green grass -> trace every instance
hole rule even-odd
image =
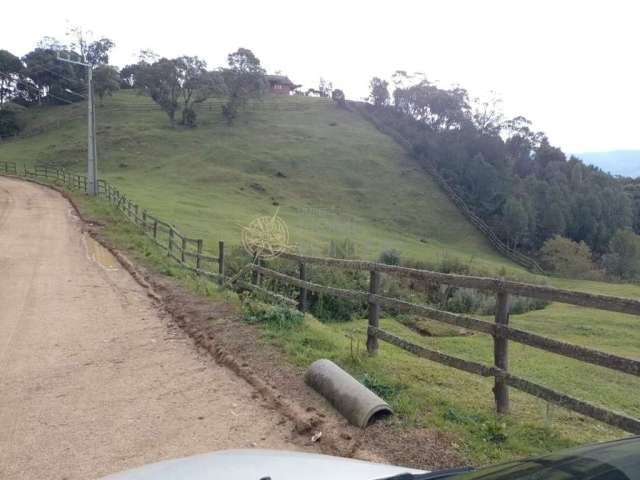
[[[330,239],[352,239],[360,256],[375,258],[383,249],[396,248],[404,257],[437,261],[445,254],[472,262],[479,268],[495,271],[502,267],[516,271],[517,267],[499,256],[448,200],[431,179],[401,148],[358,115],[338,108],[326,99],[291,97],[268,98],[231,127],[222,122],[219,103],[212,102],[200,107],[201,125],[195,129],[170,128],[163,112],[148,109],[153,105],[149,98],[123,91],[97,110],[99,166],[102,177],[114,183],[139,203],[175,223],[180,230],[205,239],[205,244],[216,245],[219,238],[228,243],[239,243],[241,227],[258,215],[278,213],[289,225],[292,242],[303,252],[322,254]],[[67,168],[84,171],[87,128],[83,120],[84,104],[27,110],[29,128],[51,128],[45,134],[0,145],[0,160],[11,160],[19,163],[64,164]],[[124,110],[143,107],[147,110]]]
[[[302,324],[280,321],[282,314],[278,313],[275,321],[251,320],[261,324],[265,342],[281,348],[293,364],[305,367],[318,358],[331,358],[391,402],[401,425],[434,428],[453,433],[460,451],[474,464],[488,464],[540,453],[577,444],[605,440],[622,436],[622,432],[511,389],[511,415],[501,418],[494,414],[492,381],[417,358],[391,345],[381,343],[378,356],[366,355],[366,319],[342,323],[323,323],[307,314]],[[511,343],[510,350],[510,370],[516,374],[591,402],[640,416],[639,379]],[[546,309],[512,317],[510,322],[516,327],[578,344],[632,357],[640,356],[640,331],[634,316],[594,311],[564,305],[554,304]],[[231,291],[220,292],[216,286],[200,279],[176,265],[137,229],[103,202],[89,200],[84,195],[74,194],[83,211],[105,223],[103,234],[116,245],[132,252],[136,260],[174,279],[183,286],[197,293],[219,300],[238,303],[237,297]],[[391,318],[382,318],[381,325],[383,329],[416,343],[471,360],[490,364],[492,360],[492,340],[484,335],[431,337],[422,337]]]
[[[394,248],[406,259],[437,261],[444,256],[457,257],[492,275],[504,268],[508,273],[527,277],[526,272],[498,255],[402,149],[361,118],[321,99],[291,97],[268,99],[230,128],[221,121],[218,102],[200,106],[201,126],[192,130],[170,129],[165,115],[152,109],[148,99],[127,91],[107,100],[98,113],[100,173],[141,204],[192,237],[201,237],[212,251],[220,238],[230,245],[239,244],[241,227],[257,215],[279,213],[289,225],[292,241],[305,253],[322,254],[330,239],[352,239],[360,257],[375,258],[382,250]],[[457,433],[461,448],[474,463],[495,462],[572,444],[618,437],[623,433],[554,407],[549,418],[546,403],[512,390],[512,414],[504,419],[494,417],[490,381],[413,357],[394,347],[382,344],[378,357],[364,355],[365,321],[326,325],[307,315],[303,325],[288,329],[265,327],[265,341],[276,343],[296,365],[305,366],[319,357],[333,358],[364,381],[388,395],[403,424],[437,428]],[[640,382],[634,378],[511,343],[510,368],[519,375],[592,402],[640,417]],[[640,334],[637,317],[554,304],[546,309],[512,317],[513,325],[544,335],[630,357],[640,358]],[[83,171],[86,143],[83,105],[30,109],[23,114],[30,129],[47,128],[46,133],[0,145],[0,159],[29,164],[58,163],[77,171]],[[137,251],[137,259],[201,294],[236,302],[235,296],[218,292],[215,286],[194,277],[171,263],[151,243],[104,204],[76,196],[82,208],[108,223],[104,233],[120,247]],[[480,335],[461,337],[422,337],[391,319],[382,319],[383,328],[415,342],[476,361],[492,362],[491,338]],[[640,297],[640,286],[636,285],[537,277],[557,287],[635,298]],[[123,103],[143,109],[124,111]]]
[[[436,428],[456,434],[461,451],[475,464],[495,463],[523,456],[538,454],[576,444],[606,440],[623,436],[622,432],[511,389],[511,414],[503,418],[495,416],[492,389],[492,381],[417,358],[391,345],[381,343],[378,356],[370,357],[365,350],[366,320],[358,320],[348,323],[322,323],[308,314],[302,327],[290,329],[265,328],[265,338],[284,350],[295,364],[305,367],[318,358],[331,358],[363,381],[373,378],[392,394],[386,397],[404,425]],[[510,371],[529,379],[589,401],[623,411],[636,416],[640,415],[640,401],[636,394],[640,389],[640,380],[628,376],[560,357],[553,357],[538,350],[512,343],[510,347]],[[492,364],[492,341],[490,337],[479,335],[460,337],[422,337],[389,318],[380,320],[383,329],[416,343],[471,360]],[[552,307],[560,309],[557,321],[539,322],[542,311],[513,317],[516,326],[543,333],[553,333],[555,337],[590,345],[597,343],[591,332],[598,329],[598,322],[583,322],[579,329],[564,323],[577,313],[566,311],[563,307]],[[626,333],[635,325],[633,319],[623,315],[615,319],[617,334],[607,333],[610,343],[622,342],[626,347],[607,349],[619,353],[639,353],[640,333],[627,340]]]

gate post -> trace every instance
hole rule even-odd
[[[173,245],[174,231],[173,226],[170,226],[168,244],[168,256],[172,256]]]
[[[219,282],[221,286],[224,285],[225,266],[224,251],[224,241],[220,240],[219,243],[218,263],[219,265],[219,276],[220,274]]]
[[[368,304],[368,326],[378,328],[379,326],[379,311],[380,309],[378,304],[374,299],[372,302],[371,294],[377,294],[380,286],[380,275],[378,271],[372,270],[370,272],[370,279],[369,292],[370,296]],[[367,334],[367,350],[369,354],[376,354],[378,350],[378,341],[377,337],[368,331]]]
[[[307,289],[303,287],[300,287],[299,292],[298,306],[298,310],[303,313],[307,310]],[[307,280],[306,273],[306,267],[304,263],[300,261],[299,266],[299,276],[300,280],[305,281]]]
[[[503,332],[497,329],[494,335],[494,363],[495,367],[506,372],[508,371],[508,340]],[[495,399],[496,408],[497,414],[504,414],[508,413],[509,407],[509,396],[508,387],[502,378],[496,376],[493,390]],[[509,321],[509,294],[501,291],[497,293],[496,299],[495,322],[497,327],[502,325],[507,326]]]
[[[197,240],[196,249],[196,260],[195,265],[197,270],[201,270],[201,256],[203,249],[203,242],[202,238]]]

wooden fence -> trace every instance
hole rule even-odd
[[[509,386],[547,401],[629,432],[640,434],[640,420],[624,414],[591,404],[509,373],[508,350],[509,341],[526,345],[552,353],[634,376],[640,377],[640,361],[568,343],[508,326],[510,296],[526,297],[590,308],[640,316],[640,300],[593,294],[492,278],[451,274],[364,261],[307,256],[284,252],[278,258],[296,262],[299,275],[293,276],[268,268],[259,262],[249,265],[253,272],[251,283],[236,281],[243,286],[305,311],[307,307],[307,295],[309,291],[368,304],[367,351],[374,355],[378,350],[380,341],[391,344],[415,355],[471,374],[494,378],[494,395],[497,413],[504,414],[509,410]],[[98,181],[99,197],[105,199],[136,225],[172,258],[185,268],[221,284],[225,283],[224,244],[219,242],[217,256],[204,252],[202,239],[185,237],[172,225],[159,219],[135,203],[113,186],[103,181]],[[433,320],[493,336],[494,364],[488,365],[463,359],[412,343],[380,328],[379,319],[382,308],[413,313]],[[381,275],[420,279],[432,283],[491,292],[497,297],[494,322],[441,310],[428,305],[417,304],[379,294]],[[308,264],[337,269],[369,272],[369,291],[358,291],[317,284],[308,279]],[[67,174],[63,170],[38,167],[31,170],[25,168],[24,176],[58,180],[70,188],[86,191],[86,180],[84,176]],[[298,289],[298,299],[285,297],[262,286],[262,277],[268,277]],[[15,164],[0,163],[0,173],[16,174]],[[217,273],[206,268],[217,263]]]
[[[298,303],[300,309],[304,310],[308,291],[366,303],[368,307],[367,349],[372,355],[378,351],[378,340],[392,344],[420,357],[477,375],[494,378],[494,394],[497,413],[503,414],[509,411],[509,386],[629,432],[640,433],[640,420],[580,400],[508,373],[508,342],[511,341],[577,360],[635,376],[640,376],[640,361],[595,350],[509,327],[509,302],[511,296],[527,297],[609,311],[640,315],[640,301],[636,300],[593,294],[491,278],[457,275],[363,261],[304,256],[284,252],[281,257],[299,264],[299,276],[295,277],[258,265],[251,267],[261,276],[269,277],[299,288]],[[487,334],[493,337],[494,353],[494,365],[487,365],[462,359],[411,343],[381,329],[379,325],[380,310],[385,307],[422,316],[440,322]],[[426,305],[422,305],[380,295],[380,274],[426,280],[432,283],[480,290],[496,294],[496,310],[494,322],[448,312]],[[318,265],[330,268],[370,272],[369,288],[368,292],[336,288],[311,282],[306,279],[306,265]]]

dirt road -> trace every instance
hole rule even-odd
[[[292,426],[276,412],[263,405],[249,386],[235,375],[196,353],[189,339],[167,319],[131,276],[81,233],[81,226],[68,202],[57,193],[37,185],[0,177],[0,479],[69,479],[92,478],[153,461],[221,449],[246,447],[297,448],[289,439]]]

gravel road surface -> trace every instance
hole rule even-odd
[[[70,204],[58,193],[34,184],[0,177],[0,479],[78,479],[93,478],[150,462],[226,448],[253,448],[299,449],[290,439],[292,426],[264,403],[243,380],[196,352],[191,342],[162,312],[113,257],[82,232],[82,227]]]

